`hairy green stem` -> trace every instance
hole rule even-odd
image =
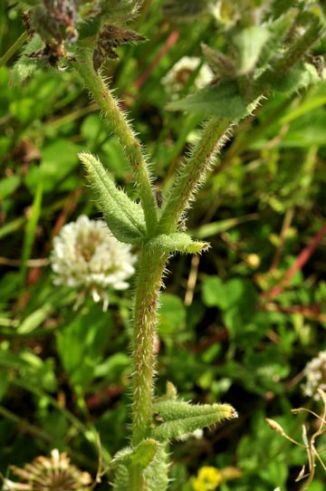
[[[84,49],[79,51],[76,60],[75,67],[82,77],[87,88],[94,98],[103,114],[105,115],[106,122],[111,132],[117,136],[124,150],[134,173],[140,197],[144,211],[148,234],[156,228],[157,220],[157,207],[151,182],[150,175],[144,155],[143,156],[141,145],[127,121],[123,112],[119,107],[118,103],[105,83],[102,77],[94,70],[91,50]]]
[[[178,223],[183,213],[188,207],[191,200],[199,185],[203,180],[207,172],[211,166],[218,152],[223,146],[226,140],[230,126],[230,120],[213,117],[207,123],[204,129],[200,140],[194,149],[190,158],[186,160],[179,172],[170,190],[167,202],[163,210],[159,226],[160,233],[169,233],[175,231]]]
[[[154,384],[155,366],[155,352],[154,348],[155,334],[155,329],[157,321],[157,304],[159,291],[162,283],[162,277],[166,261],[168,257],[166,253],[159,254],[153,251],[149,243],[144,246],[138,265],[138,269],[134,309],[134,326],[133,345],[134,361],[132,387],[133,398],[132,407],[132,441],[133,445],[139,444],[144,438],[148,436],[152,418],[153,388]]]
[[[130,491],[147,491],[147,487],[145,478],[141,469],[134,466],[130,470],[130,481],[129,483],[130,487]]]

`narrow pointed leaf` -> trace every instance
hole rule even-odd
[[[128,447],[119,452],[112,461],[111,464],[115,470],[115,479],[113,485],[114,491],[125,491],[131,488],[132,477],[135,467],[143,469],[144,484],[146,491],[166,491],[168,483],[168,463],[167,454],[163,445],[152,439],[146,439],[139,444],[135,449]]]
[[[111,176],[104,168],[100,161],[96,159],[92,154],[82,153],[78,155],[86,169],[88,178],[98,198],[98,206],[103,213],[109,227],[118,240],[129,243],[138,243],[143,237],[145,233],[145,225],[143,212],[141,206],[134,202],[121,190],[117,188]]]
[[[164,445],[160,445],[151,464],[146,467],[144,474],[146,485],[146,491],[166,491],[168,488],[169,479],[168,476],[169,466],[168,459],[168,455],[164,447]]]
[[[238,52],[238,69],[240,74],[246,74],[254,68],[259,58],[260,54],[270,35],[267,26],[262,25],[260,26],[252,26],[242,30],[235,38],[234,42]]]
[[[159,442],[152,439],[147,439],[142,441],[139,445],[134,448],[130,447],[127,447],[123,449],[116,454],[110,464],[114,467],[121,464],[128,465],[130,464],[138,466],[144,469],[152,462],[158,449],[160,445]]]
[[[207,242],[193,241],[189,235],[185,233],[181,233],[162,234],[158,236],[151,240],[151,245],[155,247],[163,252],[170,253],[177,252],[194,254],[199,253],[208,249],[209,245]]]
[[[121,464],[119,464],[115,472],[115,478],[113,484],[113,490],[116,491],[124,491],[128,489],[129,487],[129,474],[128,469],[125,465]]]
[[[214,85],[208,86],[199,91],[194,94],[168,104],[167,109],[172,110],[183,110],[192,113],[198,113],[204,116],[215,116],[229,119],[230,120],[238,120],[245,117],[248,113],[247,108],[247,102],[240,93],[236,82],[229,81],[223,82]]]
[[[155,403],[154,407],[154,411],[163,419],[163,423],[152,430],[152,435],[156,440],[167,441],[179,437],[186,433],[191,433],[196,430],[214,425],[228,419],[232,419],[238,416],[233,407],[227,404],[199,405],[192,405],[184,401],[165,400]]]
[[[138,445],[134,451],[131,456],[131,461],[132,465],[135,465],[144,469],[152,462],[160,445],[158,442],[152,439],[148,439],[143,441]]]

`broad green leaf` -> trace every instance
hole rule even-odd
[[[299,90],[304,89],[310,86],[320,82],[320,77],[316,69],[312,64],[308,63],[301,63],[303,62],[297,64],[285,73],[279,74],[273,79],[271,88],[273,92],[277,92],[286,93],[288,96]]]
[[[206,87],[195,94],[180,100],[172,102],[166,107],[170,110],[183,110],[188,112],[199,113],[205,116],[216,116],[233,120],[241,119],[248,114],[248,102],[241,96],[236,82],[227,81],[212,86]]]
[[[42,157],[40,166],[31,166],[25,180],[31,192],[33,192],[39,181],[42,181],[44,192],[57,191],[59,188],[64,189],[65,185],[65,181],[69,173],[77,166],[78,162],[77,154],[79,150],[78,146],[68,140],[58,139],[57,140],[44,147],[41,153],[41,157]]]
[[[61,362],[72,384],[82,385],[84,388],[89,385],[96,375],[96,370],[104,361],[104,352],[107,346],[111,322],[111,317],[107,314],[103,319],[102,313],[95,304],[85,312],[80,314],[69,324],[64,327],[58,334],[57,339],[57,347]]]
[[[18,353],[13,353],[8,350],[0,349],[0,366],[2,370],[17,371],[18,375],[22,381],[27,381],[30,385],[39,387],[51,393],[57,389],[57,382],[54,370],[54,361],[50,358],[43,360],[32,352],[32,351],[25,349]]]
[[[170,336],[172,336],[177,331],[184,329],[185,325],[186,315],[185,307],[181,299],[176,296],[171,294],[163,293],[160,298],[160,306],[159,315],[158,330],[161,336],[168,341]]]
[[[18,187],[20,185],[21,179],[19,176],[15,175],[1,179],[0,184],[0,200],[5,198],[14,192]]]
[[[117,383],[128,370],[131,362],[130,356],[124,353],[115,353],[110,356],[102,363],[98,364],[94,369],[94,377],[103,377],[109,382],[113,382]]]
[[[268,40],[270,35],[268,28],[263,25],[259,26],[251,26],[243,30],[235,36],[234,43],[237,49],[239,62],[238,69],[240,74],[246,74],[253,70],[259,58],[262,49]]]
[[[210,276],[203,282],[202,289],[202,296],[204,304],[209,307],[217,306],[223,309],[227,307],[228,303],[227,293],[225,285],[219,277],[215,276]]]
[[[255,290],[251,282],[245,279],[239,278],[233,278],[226,282],[222,282],[220,278],[216,276],[210,276],[203,282],[202,293],[204,303],[208,306],[215,306],[225,310],[235,307],[240,309],[246,306],[247,311],[250,305],[250,311],[252,311],[252,306],[256,304],[257,296]]]

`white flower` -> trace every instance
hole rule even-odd
[[[129,285],[126,281],[134,272],[135,256],[131,254],[129,245],[121,243],[114,237],[103,220],[90,220],[87,216],[81,215],[76,222],[72,222],[64,226],[54,241],[51,257],[51,265],[56,276],[54,283],[58,285],[64,285],[82,290],[83,294],[90,292],[95,302],[102,301],[104,311],[108,305],[108,295],[106,290],[110,287],[117,290],[127,289]]]
[[[183,434],[178,437],[177,440],[183,442],[189,440],[190,438],[201,439],[203,436],[203,430],[201,429],[197,429],[192,432]]]
[[[181,90],[185,85],[187,83],[193,72],[197,70],[201,62],[200,58],[196,57],[192,57],[184,56],[176,63],[162,80],[162,82],[168,90],[172,90],[172,92],[177,92]],[[196,89],[200,89],[207,85],[211,82],[213,78],[213,74],[211,70],[208,65],[204,63],[199,70],[197,75],[194,81],[194,85]]]
[[[322,351],[305,366],[304,373],[307,380],[303,387],[303,391],[306,396],[311,397],[316,400],[320,400],[320,395],[318,394],[317,389],[322,389],[320,390],[326,391],[326,351]]]

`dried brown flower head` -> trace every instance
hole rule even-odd
[[[20,480],[20,482],[15,482],[8,479],[4,479],[3,491],[86,491],[91,489],[91,477],[87,472],[83,472],[70,463],[69,457],[64,453],[59,454],[59,450],[55,449],[51,451],[50,457],[40,456],[34,459],[31,464],[26,464],[22,469],[15,466],[11,466],[12,471]]]

